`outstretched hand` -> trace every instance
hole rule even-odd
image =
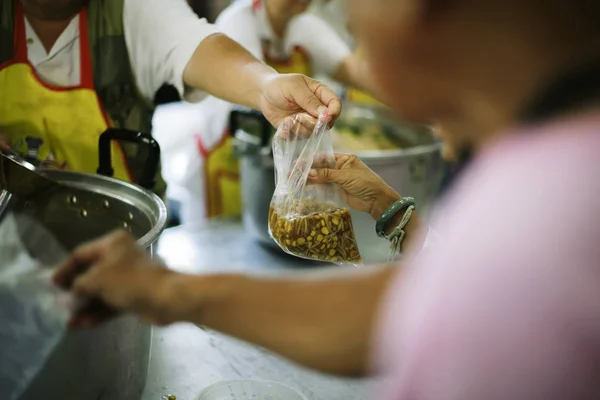
[[[60,287],[71,292],[80,298],[86,300],[85,306],[75,314],[70,322],[70,328],[88,328],[100,324],[122,312],[132,312],[137,314],[145,321],[154,324],[165,324],[173,322],[182,316],[175,308],[178,303],[176,296],[172,296],[171,281],[177,274],[168,270],[161,264],[151,259],[128,232],[119,231],[77,248],[58,270],[54,277],[54,282]]]
[[[333,91],[323,84],[311,78],[298,74],[278,74],[267,80],[264,86],[260,106],[262,113],[277,128],[288,116],[299,115],[297,121],[301,124],[303,131],[308,134],[313,130],[320,115],[325,114],[331,126],[341,112],[341,102],[338,96]]]

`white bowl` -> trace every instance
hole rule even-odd
[[[309,400],[299,391],[291,387],[278,382],[246,379],[242,380],[229,380],[216,383],[206,388],[196,396],[195,400]]]

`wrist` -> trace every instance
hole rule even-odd
[[[401,199],[401,196],[390,188],[390,190],[378,197],[373,203],[371,209],[369,213],[376,222],[386,210],[393,204],[397,201]]]
[[[174,273],[168,278],[166,294],[167,300],[164,302],[170,306],[164,311],[171,313],[176,321],[188,322],[200,325],[208,323],[206,316],[212,314],[212,309],[218,309],[220,304],[226,302],[232,292],[236,290],[242,276],[229,274],[199,275],[194,275]]]
[[[248,75],[252,77],[254,84],[250,85],[251,89],[248,93],[247,105],[256,110],[260,110],[268,87],[274,79],[276,79],[279,75],[274,69],[257,60],[255,63],[252,63],[244,67],[247,71]]]

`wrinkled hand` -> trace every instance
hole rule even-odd
[[[301,113],[299,121],[306,132],[312,132],[320,113],[325,113],[330,120],[330,125],[336,120],[341,111],[341,102],[338,96],[330,89],[320,82],[300,74],[278,74],[268,80],[265,84],[260,104],[261,111],[270,122],[277,128],[286,117]]]
[[[168,277],[177,275],[150,258],[144,250],[140,248],[130,234],[124,231],[118,231],[76,249],[57,271],[54,280],[57,285],[88,301],[86,306],[73,316],[70,324],[70,328],[88,328],[102,323],[121,312],[132,312],[138,314],[144,321],[154,324],[164,324],[172,322],[177,313],[169,308]]]
[[[10,142],[10,138],[0,130],[0,150],[2,151],[6,151],[6,152],[11,150]]]
[[[371,214],[374,219],[378,219],[385,210],[392,204],[400,198],[400,195],[393,190],[385,181],[363,163],[356,155],[346,154],[335,154],[336,164],[336,169],[320,168],[314,164],[308,178],[309,182],[318,183],[336,183],[341,187],[347,203],[349,207]]]

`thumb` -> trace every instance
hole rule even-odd
[[[337,119],[341,112],[342,107],[340,98],[338,96],[334,91],[322,83],[311,78],[305,77],[306,83],[310,90],[316,97],[318,102],[326,107],[326,114],[333,122]],[[323,110],[322,105],[317,110],[318,114],[322,114]]]
[[[308,180],[313,183],[334,183],[341,184],[343,180],[343,175],[342,171],[334,169],[322,168],[312,168],[309,173]]]

